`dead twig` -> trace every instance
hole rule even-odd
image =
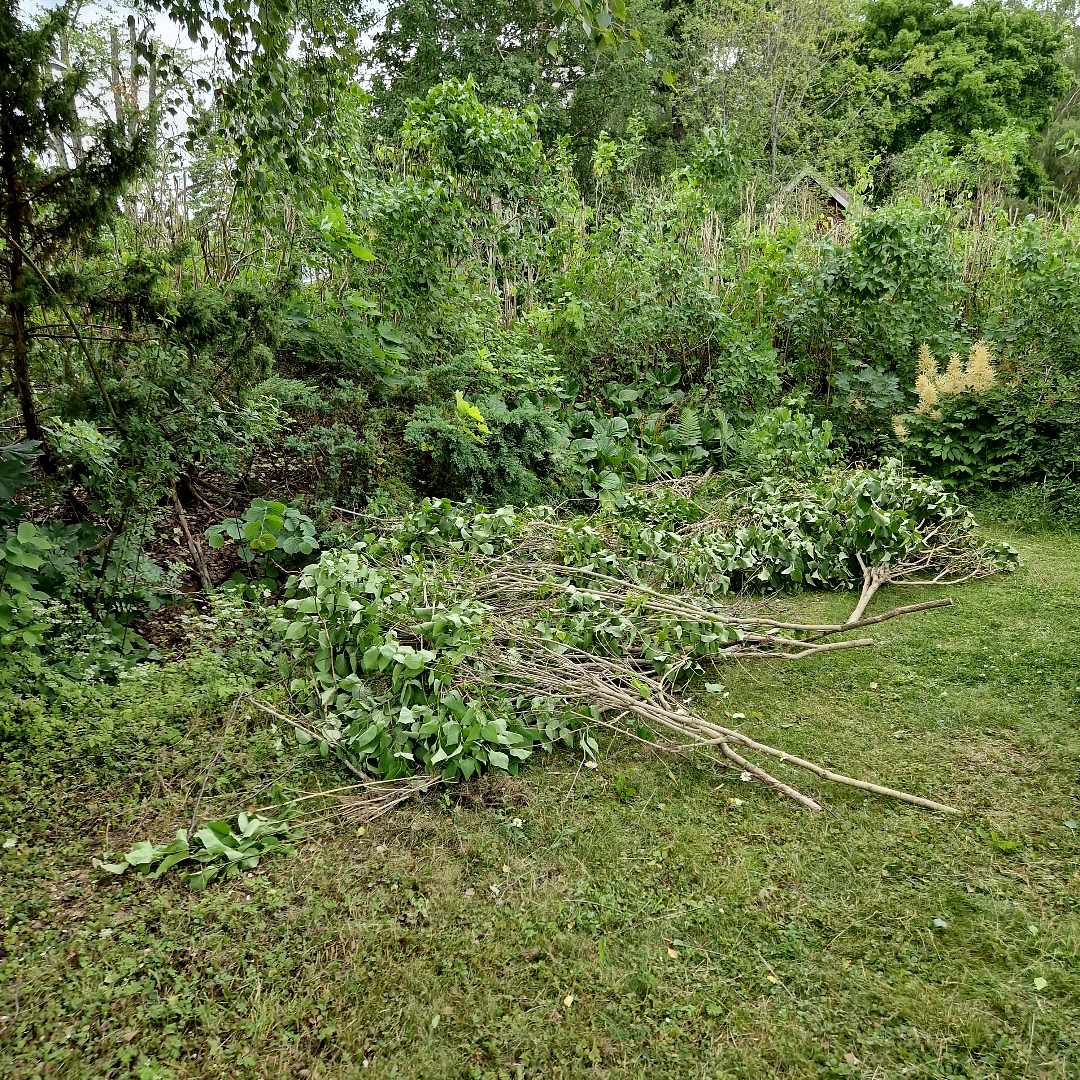
[[[191,531],[187,516],[182,505],[174,482],[171,486],[171,494],[175,512],[204,592],[209,593],[212,589],[212,584],[201,549]]]
[[[604,726],[635,737],[657,749],[676,754],[718,749],[722,756],[756,778],[809,810],[821,810],[819,802],[764,770],[733,748],[732,743],[804,770],[825,780],[942,813],[959,814],[955,807],[883,785],[851,777],[759,741],[737,730],[705,720],[675,704],[660,680],[611,659],[597,657],[574,650],[557,653],[538,640],[512,656],[485,655],[483,662],[497,666],[503,686],[520,691],[527,690],[564,702],[592,706],[604,714],[617,713],[617,719],[605,721]],[[678,739],[667,743],[644,738],[630,730],[622,718],[629,714],[642,720],[653,729],[666,730]]]

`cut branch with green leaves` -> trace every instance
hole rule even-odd
[[[426,773],[448,780],[467,779],[490,768],[515,773],[539,748],[575,747],[589,764],[596,760],[595,725],[680,755],[695,749],[750,774],[810,810],[821,805],[748,757],[763,754],[827,780],[934,810],[956,812],[940,802],[844,775],[695,714],[683,697],[731,661],[759,658],[797,660],[873,644],[871,639],[840,636],[891,619],[948,607],[946,597],[867,614],[869,602],[882,583],[945,585],[1007,569],[1016,562],[1011,548],[982,541],[957,497],[891,463],[877,470],[831,469],[797,494],[767,478],[749,490],[726,495],[707,477],[692,492],[656,484],[632,496],[627,505],[566,521],[547,508],[489,512],[436,500],[366,536],[350,551],[329,552],[292,580],[279,627],[292,656],[290,691],[298,737],[361,776],[390,780]],[[860,589],[852,614],[842,623],[801,623],[781,618],[749,597],[748,589],[786,584]]]

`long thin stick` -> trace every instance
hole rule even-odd
[[[209,593],[212,589],[212,583],[201,551],[191,531],[187,516],[183,508],[178,495],[175,482],[171,486],[172,500],[176,514],[203,588],[204,592]]]
[[[728,741],[735,741],[755,751],[767,754],[832,782],[942,813],[960,814],[955,807],[906,792],[841,774],[813,762],[760,742],[734,729],[712,723],[673,707],[661,685],[646,675],[625,671],[621,672],[622,679],[642,683],[651,688],[655,697],[648,699],[590,676],[575,692],[570,680],[583,672],[574,672],[575,661],[566,654],[560,656],[547,652],[553,664],[545,670],[522,657],[506,675],[512,685],[530,681],[539,691],[543,689],[554,668],[559,668],[561,691],[598,705],[623,709],[684,736],[692,740],[666,747],[669,752],[680,753],[717,746],[725,756],[734,761]],[[786,785],[762,770],[746,769],[804,806],[809,798]],[[606,666],[618,676],[618,667],[608,661]],[[747,761],[739,755],[739,762]]]
[[[821,805],[813,799],[769,774],[734,751],[726,742],[721,742],[720,747],[723,754],[744,770],[806,808],[812,811],[818,811],[822,809]]]

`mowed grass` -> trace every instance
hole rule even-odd
[[[604,747],[600,770],[588,771],[566,756],[537,764],[516,781],[483,786],[475,798],[432,801],[394,814],[366,829],[336,824],[246,878],[194,895],[174,880],[103,882],[88,869],[90,856],[143,836],[164,837],[190,812],[193,783],[214,758],[246,782],[277,759],[265,732],[246,731],[220,743],[226,708],[161,691],[182,740],[156,748],[125,779],[122,762],[95,798],[93,784],[57,782],[14,848],[2,852],[3,957],[0,964],[0,1075],[190,1077],[1074,1077],[1080,1075],[1080,538],[1014,537],[1026,561],[1018,574],[952,589],[957,606],[875,627],[876,647],[789,665],[757,663],[724,673],[730,698],[702,698],[709,710],[746,714],[738,724],[762,739],[843,770],[962,806],[961,819],[943,817],[798,776],[827,806],[815,816],[733,772],[663,760],[630,746]],[[789,605],[803,614],[841,614],[851,597],[815,595]],[[895,590],[877,599],[875,609],[913,597]]]

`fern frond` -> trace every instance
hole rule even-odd
[[[692,447],[700,445],[702,441],[702,428],[700,418],[694,408],[686,408],[682,412],[678,421],[675,425],[679,440],[684,447]]]

